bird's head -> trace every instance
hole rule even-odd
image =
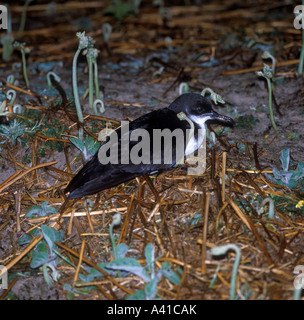
[[[177,113],[184,112],[188,118],[198,126],[202,129],[206,123],[210,123],[219,124],[224,126],[228,126],[232,127],[235,123],[233,119],[227,116],[220,114],[213,110],[210,102],[204,97],[200,94],[192,93],[186,93],[179,96],[175,101],[170,104],[169,109]]]

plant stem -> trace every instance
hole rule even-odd
[[[80,48],[79,47],[75,54],[73,59],[72,72],[73,89],[74,99],[75,104],[77,113],[78,119],[80,123],[79,134],[79,139],[83,141],[83,116],[80,103],[78,91],[77,82],[77,60],[80,53],[82,49]]]
[[[97,111],[95,107],[94,109],[93,102],[93,66],[92,59],[88,57],[87,56],[87,60],[89,69],[89,107],[94,110],[94,115],[97,115]]]
[[[235,298],[236,284],[236,279],[238,268],[240,261],[241,257],[241,253],[239,248],[237,245],[233,244],[226,244],[228,245],[216,246],[218,247],[213,247],[211,251],[212,255],[221,255],[225,254],[230,250],[234,250],[236,254],[235,262],[234,262],[231,279],[230,288],[230,300],[234,300]]]
[[[274,118],[272,106],[272,86],[271,79],[267,78],[266,78],[268,86],[269,96],[269,109],[271,121],[273,127],[277,134],[278,131],[274,120]]]
[[[27,75],[26,66],[26,62],[25,53],[24,49],[21,49],[22,62],[23,70],[23,74],[27,89],[28,87],[29,89],[29,81]]]
[[[24,5],[22,14],[21,19],[20,25],[17,37],[17,39],[21,38],[24,30],[26,19],[27,9],[29,5],[33,0],[26,0]]]
[[[93,61],[94,71],[94,77],[95,89],[95,93],[96,99],[101,99],[100,94],[99,88],[98,77],[98,69],[97,62],[95,61]]]
[[[268,216],[270,219],[274,219],[274,203],[273,199],[270,198],[270,197],[266,197],[268,198],[265,198],[262,202],[260,206],[260,208],[258,212],[259,214],[263,212],[263,208],[266,204],[268,201],[269,205],[269,212]]]

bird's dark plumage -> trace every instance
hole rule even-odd
[[[161,148],[162,148],[160,164],[153,163],[153,137],[151,134],[150,152],[150,160],[148,164],[143,163],[135,164],[131,162],[127,164],[121,163],[120,156],[117,163],[102,164],[98,155],[99,151],[84,166],[71,181],[65,190],[65,193],[69,193],[67,198],[72,199],[87,195],[93,194],[105,189],[110,188],[144,174],[152,174],[161,172],[172,169],[178,160],[175,153],[176,143],[172,138],[172,147],[162,143]],[[176,115],[182,111],[193,123],[196,129],[204,127],[204,122],[216,123],[228,126],[232,126],[235,122],[230,118],[219,114],[212,110],[210,102],[200,94],[191,93],[187,93],[180,96],[166,108],[156,110],[144,115],[129,123],[129,130],[126,134],[128,139],[133,131],[137,129],[144,129],[150,133],[155,129],[168,129],[172,132],[179,127],[184,132],[190,128],[190,124],[184,120],[180,120]],[[116,145],[119,155],[125,153],[123,140],[121,136],[122,128],[115,130],[118,137]],[[163,156],[169,152],[172,152],[172,163],[164,163]],[[129,141],[129,151],[141,141],[140,141]],[[186,150],[186,136],[185,134],[184,145]],[[106,141],[101,146],[105,145]]]

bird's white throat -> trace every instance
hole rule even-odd
[[[195,138],[194,133],[192,136],[189,140],[185,151],[185,155],[187,155],[191,154],[199,148],[203,142],[206,134],[206,121],[211,119],[211,117],[209,116],[199,116],[189,115],[190,120],[196,124],[199,127],[198,132],[197,141]]]

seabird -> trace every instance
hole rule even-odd
[[[167,107],[153,111],[142,116],[124,126],[124,125],[114,131],[107,137],[107,141],[103,142],[98,151],[82,168],[70,182],[65,191],[69,200],[93,194],[146,174],[151,175],[173,169],[180,160],[178,155],[181,150],[182,156],[190,154],[197,150],[203,141],[206,130],[206,123],[218,124],[230,127],[234,125],[234,120],[227,116],[221,115],[214,111],[210,102],[200,94],[192,93],[186,93],[181,95]],[[175,132],[177,136],[169,135],[169,138],[173,138],[169,144],[164,137],[159,140],[159,134],[167,133]],[[178,134],[182,133],[182,140],[178,140],[179,136]],[[153,148],[153,145],[158,147],[158,151]],[[181,119],[180,115],[187,116]],[[161,143],[157,145],[157,141],[161,141]],[[137,159],[134,155],[138,155]]]

